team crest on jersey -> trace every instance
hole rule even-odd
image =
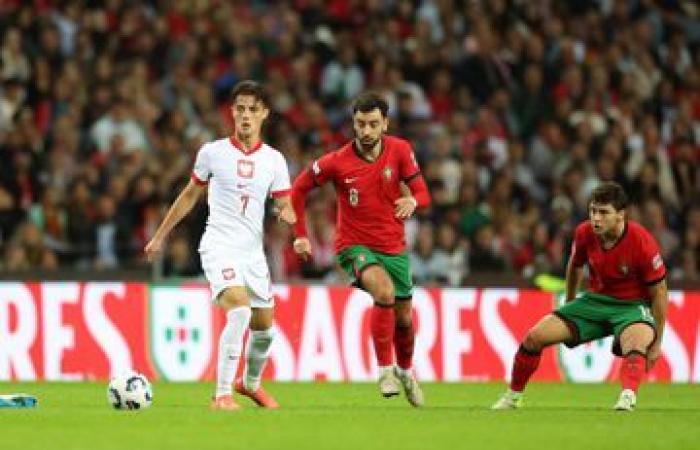
[[[621,263],[618,267],[619,272],[624,276],[627,276],[629,273],[629,267],[627,264],[623,263]]]
[[[391,167],[385,167],[383,170],[383,175],[386,180],[390,180],[393,172]]]
[[[222,271],[223,279],[229,281],[227,280],[231,280],[235,278],[235,272],[233,268],[224,268],[226,269],[222,269]]]
[[[242,178],[252,178],[254,174],[254,162],[252,161],[241,159],[237,161],[237,174]]]

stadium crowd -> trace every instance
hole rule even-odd
[[[587,196],[601,180],[617,180],[631,193],[630,217],[646,225],[658,239],[673,280],[700,280],[700,8],[695,2],[678,0],[338,0],[240,1],[236,0],[90,1],[6,0],[0,6],[0,271],[66,268],[82,271],[145,266],[142,249],[174,196],[188,180],[194,156],[202,143],[230,134],[228,92],[239,79],[263,80],[272,98],[273,113],[266,127],[267,142],[284,152],[293,177],[312,160],[351,139],[348,102],[365,88],[382,92],[390,102],[390,132],[411,140],[433,196],[433,206],[406,223],[414,275],[419,284],[461,285],[469,274],[499,271],[526,278],[538,273],[563,273],[574,225],[587,216]],[[309,227],[315,251],[313,260],[304,264],[293,254],[290,230],[270,217],[266,242],[273,280],[336,279],[332,247],[335,214],[331,186],[309,199]],[[163,262],[168,276],[197,276],[200,272],[197,246],[206,215],[205,202],[173,233]]]

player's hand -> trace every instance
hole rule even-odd
[[[309,239],[304,237],[295,239],[293,245],[294,251],[305,261],[311,257],[311,245]]]
[[[646,364],[646,368],[647,372],[651,370],[654,366],[661,354],[661,348],[660,344],[657,340],[649,349],[647,353]]]
[[[410,218],[416,209],[417,203],[414,197],[410,196],[404,196],[399,198],[395,202],[395,217],[402,220]]]
[[[147,244],[144,249],[144,253],[148,261],[151,263],[162,250],[163,246],[163,240],[154,236]]]
[[[296,215],[292,207],[291,206],[287,207],[284,207],[279,210],[277,216],[278,220],[286,223],[291,226],[296,223]]]

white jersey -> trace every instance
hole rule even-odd
[[[231,137],[204,144],[198,151],[191,178],[200,185],[208,184],[208,196],[209,214],[205,230],[200,243],[199,251],[214,250],[244,252],[248,257],[263,256],[263,223],[266,199],[270,196],[276,197],[289,194],[290,188],[290,180],[286,162],[282,154],[274,148],[261,143],[248,153],[244,153],[240,144]]]

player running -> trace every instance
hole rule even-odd
[[[204,144],[198,152],[190,180],[173,204],[151,240],[144,249],[150,260],[163,248],[165,238],[173,228],[192,208],[203,191],[208,187],[209,216],[199,248],[203,268],[211,289],[213,301],[225,310],[226,322],[219,339],[216,392],[211,404],[212,409],[235,410],[239,408],[232,396],[232,385],[241,355],[244,332],[250,327],[250,334],[246,351],[246,365],[243,379],[236,380],[235,391],[252,399],[261,407],[276,408],[279,404],[260,387],[261,376],[273,339],[273,308],[274,304],[268,267],[263,250],[263,222],[266,198],[271,195],[274,199],[279,219],[291,225],[296,221],[290,200],[290,182],[286,161],[280,152],[261,142],[261,127],[269,112],[269,103],[266,92],[258,83],[249,80],[238,83],[233,89],[231,110],[235,125],[234,136]]]
[[[371,311],[371,333],[379,368],[379,385],[381,394],[386,398],[398,395],[401,384],[411,405],[420,406],[424,404],[423,394],[411,370],[414,345],[414,332],[411,314],[411,302],[413,287],[408,255],[405,250],[404,220],[411,217],[417,207],[424,207],[430,205],[430,197],[409,142],[386,134],[388,123],[386,101],[375,93],[364,93],[355,100],[352,110],[355,139],[338,150],[323,156],[300,174],[293,184],[292,201],[298,220],[294,228],[295,235],[294,250],[305,258],[310,257],[312,250],[306,232],[304,217],[306,196],[311,189],[330,181],[336,189],[338,205],[338,229],[335,241],[337,261],[353,280],[355,285],[366,291],[373,297],[374,305]],[[397,367],[393,363],[392,344],[395,348]],[[401,181],[411,190],[402,191]]]
[[[492,409],[512,409],[521,407],[524,387],[539,365],[541,351],[549,345],[563,343],[570,347],[614,334],[613,354],[623,358],[620,374],[622,390],[614,410],[631,411],[635,408],[638,389],[645,372],[651,369],[660,355],[668,301],[665,266],[660,254],[658,244],[649,232],[638,223],[626,220],[627,196],[617,183],[603,183],[592,192],[589,204],[589,220],[582,223],[576,228],[571,253],[566,272],[566,304],[545,317],[528,332],[515,356],[509,390],[493,405]],[[583,264],[589,264],[589,291],[576,294],[583,275]]]

